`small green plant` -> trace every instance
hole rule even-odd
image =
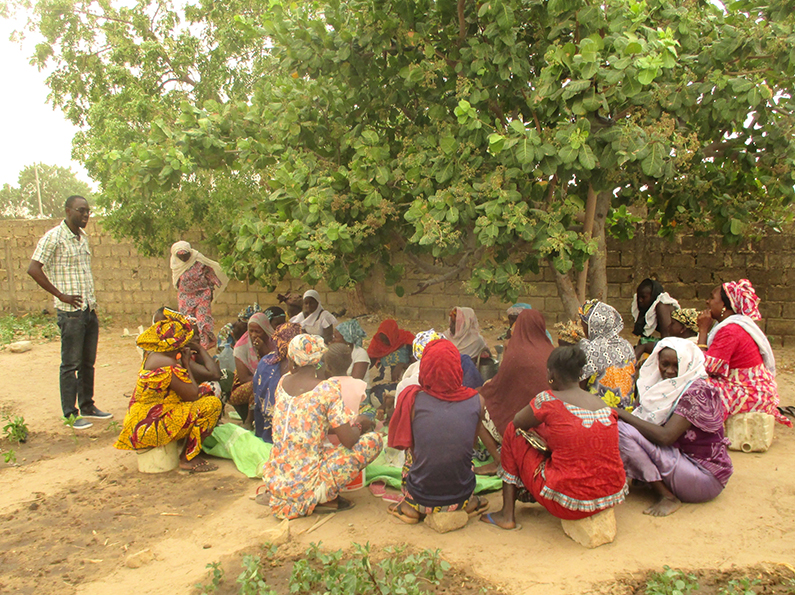
[[[74,414],[72,414],[67,417],[66,416],[62,418],[63,424],[71,429],[73,433],[72,438],[76,446],[79,440],[77,434],[76,430],[74,428],[75,423],[80,417]]]
[[[268,586],[262,575],[262,567],[260,557],[252,555],[247,555],[243,557],[242,565],[243,564],[244,571],[238,576],[237,581],[240,586],[239,594],[243,595],[278,595],[275,591]]]
[[[107,431],[111,433],[115,433],[120,432],[121,428],[121,424],[117,421],[113,421],[109,422],[106,428]]]
[[[14,450],[9,449],[3,453],[3,459],[6,464],[16,464],[17,460],[16,454]]]
[[[59,331],[54,317],[41,314],[25,314],[20,316],[12,315],[0,316],[0,346],[21,340],[40,339],[38,338],[51,339],[59,336]]]
[[[14,441],[18,444],[26,442],[28,435],[28,428],[23,417],[21,416],[17,416],[13,419],[8,414],[5,417],[6,424],[3,428],[3,431],[6,437],[9,441]]]
[[[672,569],[668,566],[664,566],[664,571],[660,573],[653,573],[647,581],[645,591],[646,595],[684,595],[699,588],[698,579],[694,574],[686,574],[681,571]]]
[[[220,562],[215,562],[206,564],[206,569],[208,569],[208,577],[211,581],[207,585],[200,583],[196,583],[195,588],[201,592],[201,595],[209,595],[218,591],[224,577],[224,573]]]
[[[761,583],[760,579],[750,579],[744,576],[743,578],[730,580],[726,587],[720,588],[719,595],[757,595],[757,591],[752,587]]]

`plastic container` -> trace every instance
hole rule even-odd
[[[341,491],[345,492],[349,492],[358,490],[362,489],[365,485],[365,470],[363,469],[358,475],[354,477],[352,481]]]

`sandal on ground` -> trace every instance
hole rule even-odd
[[[386,489],[385,482],[381,481],[372,482],[368,487],[371,493],[375,496],[379,498],[383,498],[386,493]]]
[[[778,410],[781,414],[792,417],[795,417],[795,406],[784,406],[782,407],[778,407]]]
[[[352,502],[339,496],[333,501],[337,503],[336,507],[327,506],[326,503],[316,505],[312,514],[330,514],[351,509],[356,505]]]
[[[400,493],[396,493],[388,492],[383,495],[382,498],[383,500],[388,502],[397,503],[401,502],[404,498]]]
[[[497,524],[492,517],[492,513],[487,513],[481,517],[480,521],[504,531],[514,531],[522,529],[522,525],[518,523],[515,523],[515,527],[507,529]],[[486,518],[488,520],[482,520]]]
[[[267,490],[267,485],[263,483],[263,484],[258,487],[254,499],[256,503],[265,506],[269,506],[270,494]]]
[[[217,470],[218,466],[209,462],[209,461],[202,459],[198,463],[194,464],[191,468],[185,469],[190,475],[194,474],[210,472]]]
[[[412,517],[402,512],[401,509],[402,499],[401,501],[387,508],[388,513],[402,521],[404,523],[410,525],[418,524],[421,520],[418,518]]]
[[[473,517],[483,513],[489,508],[489,503],[486,499],[479,496],[475,496],[477,499],[477,504],[476,508],[472,511],[467,513],[469,518],[473,518]]]

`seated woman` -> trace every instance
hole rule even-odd
[[[254,395],[254,430],[256,435],[267,443],[272,443],[272,418],[276,389],[281,378],[287,372],[288,364],[287,355],[290,341],[301,333],[300,325],[292,323],[282,323],[273,333],[271,338],[276,347],[273,351],[260,359],[252,379],[252,388]]]
[[[334,334],[333,343],[341,342],[347,344],[351,351],[352,362],[350,367],[347,372],[347,375],[364,381],[369,384],[370,378],[369,370],[370,368],[370,358],[366,349],[363,348],[363,340],[367,335],[359,323],[355,318],[341,323],[335,329]]]
[[[393,319],[386,319],[379,326],[367,349],[367,353],[374,366],[379,369],[378,377],[371,379],[371,396],[373,403],[379,410],[379,418],[388,420],[394,407],[395,396],[394,390],[411,361],[411,346],[415,336],[410,332],[399,328],[397,322]],[[389,377],[385,376],[389,369]]]
[[[532,310],[532,305],[525,303],[516,303],[509,307],[506,311],[508,318],[509,327],[503,335],[497,338],[499,340],[510,340],[515,323],[522,311],[527,310]],[[548,330],[546,334],[551,343],[552,341],[552,337]]]
[[[638,286],[631,305],[631,310],[634,321],[633,334],[639,337],[639,342],[635,348],[636,358],[639,359],[645,354],[651,353],[658,339],[652,335],[657,331],[663,338],[669,335],[669,328],[671,320],[671,312],[680,307],[678,302],[668,294],[657,280],[646,278]]]
[[[416,524],[429,513],[461,510],[474,514],[488,508],[488,501],[474,495],[476,480],[472,466],[473,446],[479,424],[482,419],[482,400],[475,389],[463,387],[459,352],[449,340],[438,339],[431,342],[425,347],[420,364],[420,385],[409,386],[401,393],[389,427],[388,446],[407,451],[404,469],[403,501],[389,508],[389,512],[407,524]]]
[[[695,344],[698,339],[698,325],[697,320],[699,312],[694,308],[681,308],[671,312],[671,323],[669,327],[669,336],[691,340]]]
[[[635,379],[635,353],[629,342],[619,336],[623,323],[621,316],[613,307],[597,300],[589,300],[580,309],[580,316],[585,334],[587,338],[582,340],[579,346],[585,353],[587,360],[581,376],[581,387],[600,397],[610,407],[631,408],[633,404]]]
[[[333,332],[333,327],[337,325],[337,319],[328,311],[323,308],[320,299],[319,293],[314,290],[307,290],[303,295],[303,305],[301,313],[290,318],[290,322],[300,324],[304,333],[320,336],[328,343],[332,342]]]
[[[717,390],[709,384],[704,366],[704,357],[696,345],[684,339],[669,337],[660,341],[640,370],[638,385],[640,406],[631,413],[619,410],[619,445],[627,476],[649,484],[658,496],[658,501],[643,512],[653,516],[666,516],[677,510],[683,501],[697,503],[712,500],[722,491],[733,471],[723,430],[723,407]]]
[[[219,354],[227,347],[233,349],[236,343],[247,330],[248,321],[253,314],[261,311],[259,304],[255,302],[239,312],[236,320],[225,324],[217,334],[217,350]]]
[[[548,389],[531,399],[529,404],[516,415],[505,431],[502,447],[503,509],[498,512],[481,516],[481,521],[506,529],[516,528],[515,504],[519,490],[526,489],[530,496],[556,517],[567,520],[583,519],[623,502],[627,493],[626,478],[619,451],[617,414],[594,395],[584,391],[577,384],[586,359],[585,355],[576,345],[554,348],[547,362]],[[537,450],[521,434],[534,428],[546,445],[548,453]]]
[[[267,317],[271,326],[274,330],[276,329],[287,321],[286,315],[285,311],[281,308],[277,306],[272,306],[265,309],[264,313]]]
[[[699,333],[698,346],[706,350],[706,367],[710,383],[718,389],[724,405],[724,419],[736,414],[756,411],[772,415],[782,424],[792,427],[792,423],[778,411],[779,397],[775,376],[775,360],[770,343],[754,321],[761,319],[758,307],[759,300],[751,283],[746,278],[737,282],[728,282],[715,288],[707,302],[708,308],[698,316]]]
[[[481,335],[478,320],[474,310],[466,307],[454,307],[450,314],[449,321],[449,331],[445,332],[445,337],[452,342],[462,355],[468,355],[478,367],[481,358],[491,358],[486,341]]]
[[[360,379],[353,378],[346,373],[351,364],[351,349],[344,343],[334,343],[328,346],[322,361],[323,366],[318,375],[325,379],[338,381],[344,405],[348,414],[362,413],[361,406],[366,397],[366,383]],[[339,441],[334,434],[330,432],[329,441],[333,444],[339,444]]]
[[[216,396],[200,396],[199,387],[189,368],[185,368],[183,363],[191,358],[190,343],[195,335],[188,320],[176,311],[166,319],[156,323],[138,337],[137,345],[147,353],[142,363],[135,389],[123,422],[122,430],[114,446],[119,449],[134,450],[163,446],[173,441],[185,438],[186,442],[180,456],[180,467],[194,473],[216,470],[216,466],[199,457],[202,441],[211,434],[221,413],[222,403]]]
[[[264,313],[256,313],[249,319],[248,330],[235,345],[234,353],[236,368],[229,403],[234,406],[245,426],[251,430],[253,420],[253,413],[254,397],[252,380],[260,359],[273,350],[273,344],[270,338],[274,331]]]
[[[376,458],[383,448],[383,440],[380,435],[369,431],[372,423],[368,418],[346,413],[338,381],[330,380],[321,381],[316,375],[317,367],[325,351],[325,343],[321,337],[303,334],[292,339],[288,347],[289,371],[278,384],[273,414],[273,446],[270,459],[264,468],[263,479],[273,514],[279,518],[291,519],[322,511],[326,512],[349,509],[354,505],[337,494],[345,486]],[[326,446],[325,435],[332,430],[342,444],[338,446]]]

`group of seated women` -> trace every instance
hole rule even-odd
[[[492,356],[472,308],[453,308],[443,334],[431,329],[414,335],[390,319],[383,321],[365,349],[366,333],[356,319],[340,322],[323,308],[317,292],[304,293],[303,311],[289,319],[279,307],[252,313],[234,346],[236,374],[231,403],[243,405],[258,437],[274,445],[264,472],[262,498],[281,519],[350,508],[353,504],[340,496],[341,490],[383,451],[383,433],[388,432],[388,446],[405,451],[401,501],[388,509],[391,514],[410,525],[435,512],[462,510],[502,529],[516,529],[515,502],[538,502],[559,519],[582,519],[623,502],[628,492],[627,479],[649,485],[657,499],[645,512],[659,517],[672,513],[684,502],[704,502],[719,495],[733,472],[722,424],[730,415],[754,410],[769,413],[789,425],[778,413],[774,358],[768,342],[756,325],[759,301],[748,280],[717,286],[701,314],[682,309],[653,282],[638,287],[635,328],[645,339],[637,351],[620,335],[624,322],[614,307],[593,299],[580,307],[580,328],[561,327],[558,348],[554,348],[542,313],[523,303],[509,308],[510,336],[496,375],[484,383],[478,365]],[[194,342],[190,321],[168,309],[137,341],[146,354],[117,448],[139,449],[186,437],[180,465],[195,471],[208,470],[209,461],[192,462],[221,413],[222,403],[213,395],[202,396],[196,374],[214,374],[212,358]],[[488,501],[475,495],[473,451],[479,440],[495,459],[479,472],[496,473],[503,479],[503,507],[487,514]]]

